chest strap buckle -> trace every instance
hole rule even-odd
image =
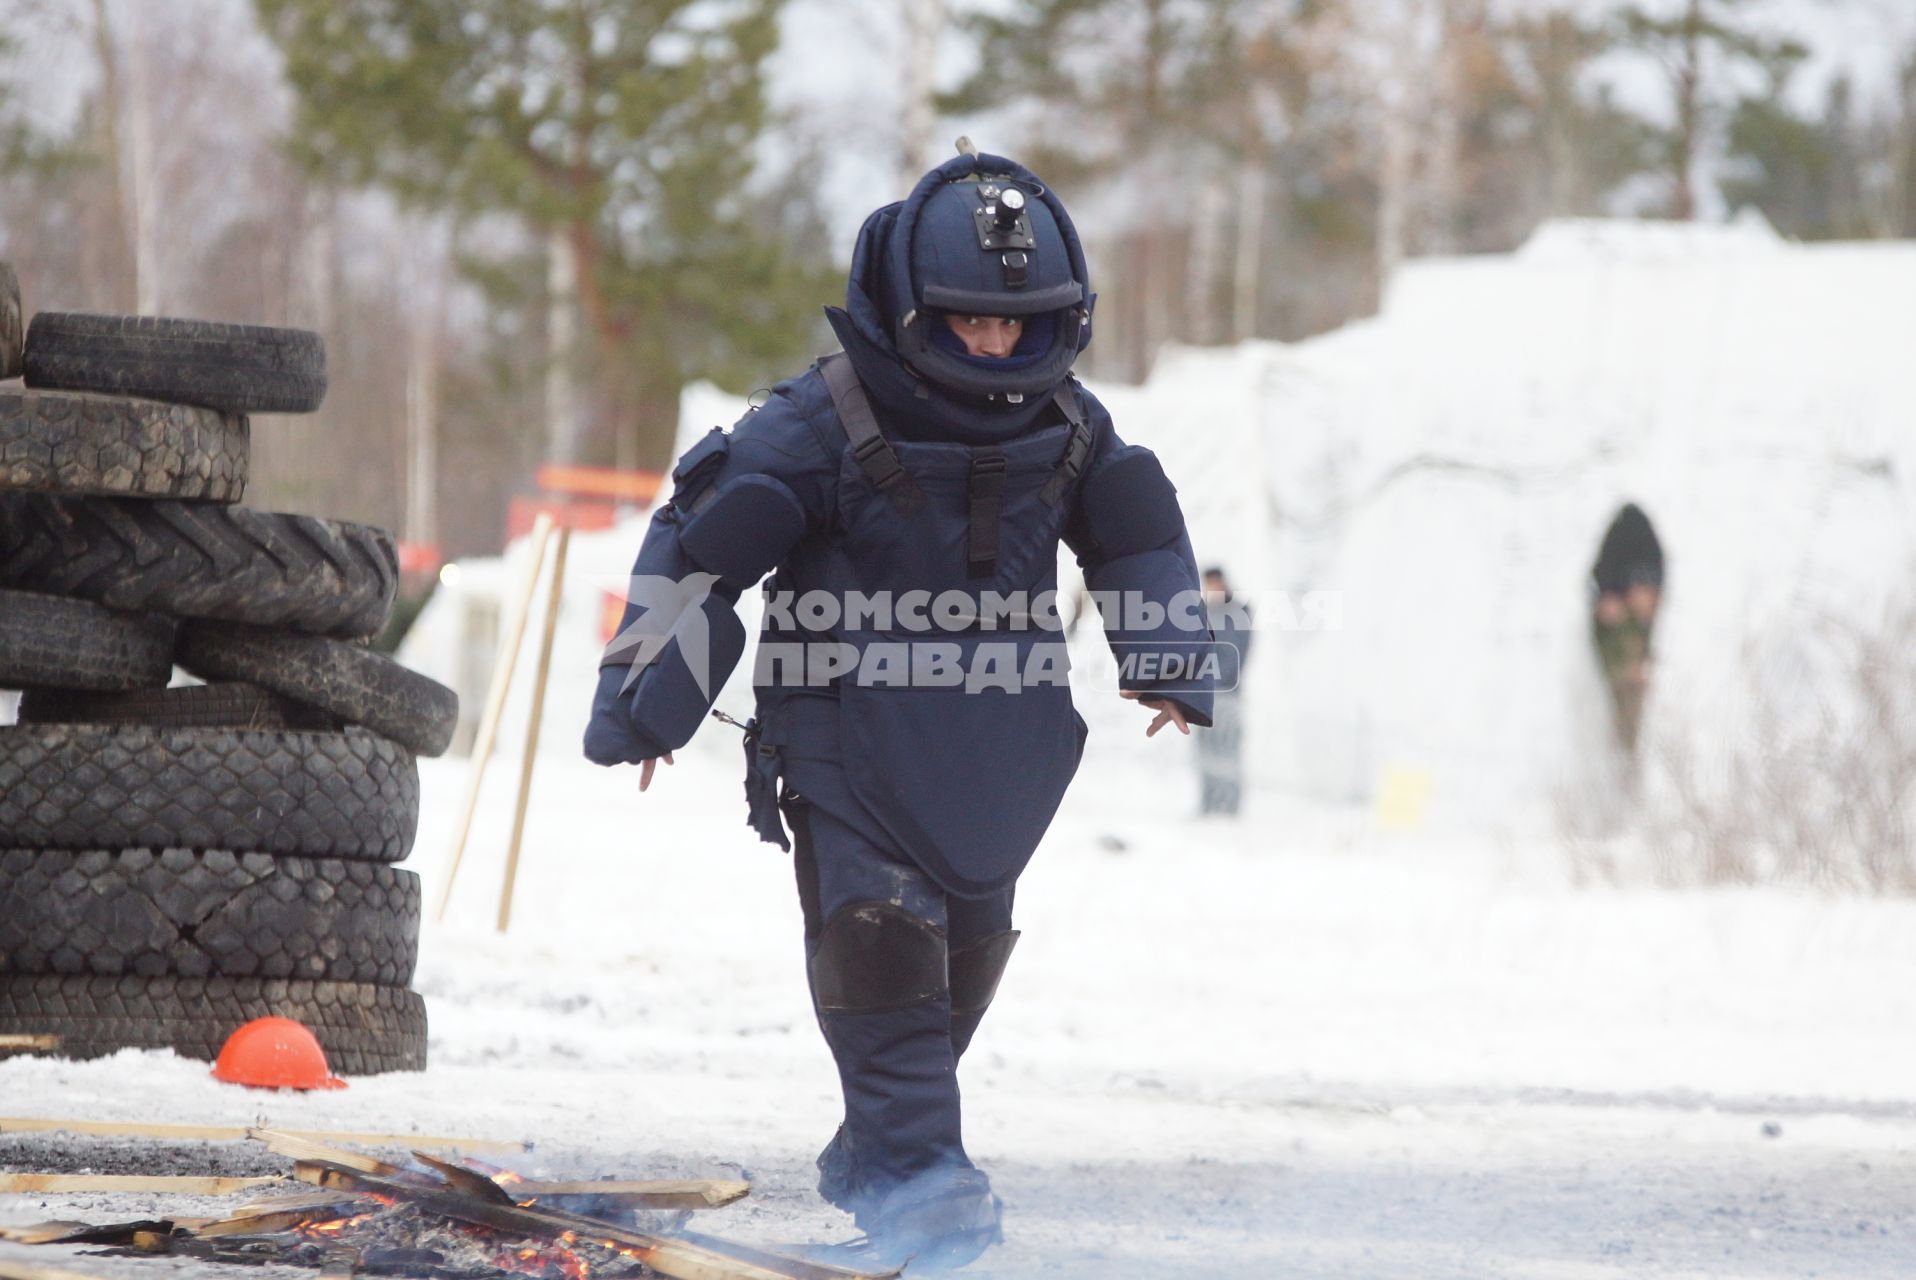
[[[1006,483],[1007,461],[1002,451],[994,449],[973,450],[969,480],[968,570],[971,577],[987,577],[995,573],[999,550],[999,530],[1003,495]]]

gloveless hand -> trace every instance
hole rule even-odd
[[[1167,724],[1175,724],[1179,731],[1188,736],[1190,731],[1182,708],[1174,702],[1139,691],[1121,691],[1120,696],[1128,700],[1139,701],[1146,709],[1157,708],[1157,714],[1145,731],[1147,737],[1153,736]]]

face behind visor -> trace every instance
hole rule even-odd
[[[1078,353],[1089,343],[1091,295],[1081,247],[1063,205],[1030,171],[998,156],[959,157],[927,174],[903,204],[890,237],[888,306],[897,354],[916,375],[962,401],[1010,406],[1050,394],[1065,380]],[[1025,330],[1010,357],[971,357],[945,322],[948,315],[1018,317]]]

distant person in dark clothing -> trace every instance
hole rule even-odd
[[[1218,653],[1222,668],[1214,701],[1212,732],[1198,736],[1197,747],[1201,783],[1200,814],[1236,815],[1241,802],[1243,709],[1240,685],[1241,669],[1251,643],[1251,611],[1249,605],[1234,596],[1222,567],[1210,567],[1203,572],[1202,589],[1208,624],[1218,643]]]
[[[1665,565],[1663,549],[1648,516],[1634,503],[1625,504],[1607,528],[1591,575],[1595,593],[1592,615],[1593,638],[1600,665],[1612,696],[1618,740],[1627,753],[1635,751],[1640,730],[1652,656],[1652,637],[1664,581]]]

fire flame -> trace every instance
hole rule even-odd
[[[556,1245],[543,1248],[535,1244],[525,1244],[517,1248],[505,1250],[494,1261],[501,1269],[542,1276],[556,1272],[566,1280],[589,1280],[591,1269],[587,1261],[569,1249]]]
[[[524,1240],[502,1241],[484,1228],[453,1222],[460,1231],[496,1240],[491,1249],[493,1265],[502,1270],[546,1280],[594,1280],[593,1260],[577,1249],[586,1243],[616,1256],[641,1262],[647,1261],[647,1251],[589,1235],[582,1237],[575,1231],[565,1231],[552,1243]],[[375,1196],[381,1208],[304,1223],[293,1229],[300,1235],[319,1241],[337,1241],[398,1201],[385,1196]],[[506,1170],[488,1170],[486,1174],[503,1187],[526,1183],[525,1176]]]

